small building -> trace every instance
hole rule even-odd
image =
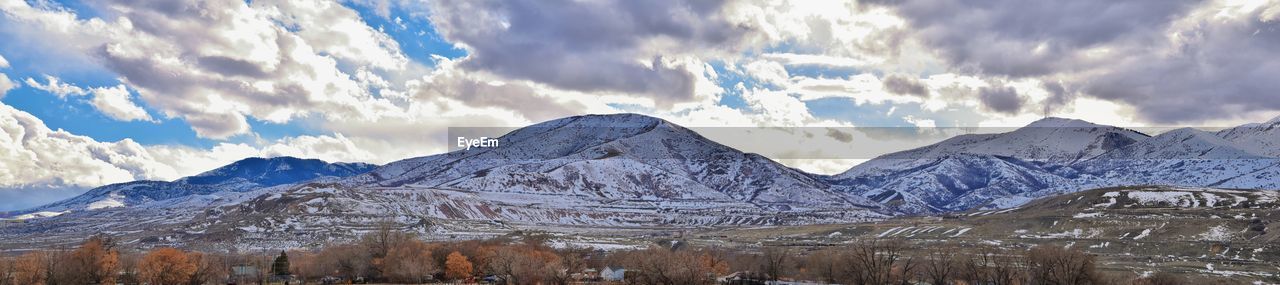
[[[237,265],[231,267],[231,273],[232,277],[237,279],[242,278],[254,278],[259,277],[259,271],[257,267],[249,265]]]
[[[607,266],[601,270],[599,274],[601,279],[608,281],[623,281],[625,278],[626,269],[619,267]]]
[[[230,273],[228,277],[227,284],[247,284],[259,282],[264,277],[258,267],[250,265],[242,264],[240,265],[234,265],[230,267]]]

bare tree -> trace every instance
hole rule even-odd
[[[792,261],[792,254],[790,249],[782,247],[767,247],[762,250],[761,272],[767,275],[770,281],[777,281],[784,274],[788,273],[787,271],[788,267]]]
[[[432,246],[424,242],[416,240],[411,240],[403,242],[398,242],[396,246],[392,247],[387,254],[383,273],[393,281],[422,283],[427,281],[434,273],[438,271],[438,267],[435,261],[431,256]]]
[[[351,279],[369,277],[373,270],[370,262],[372,258],[367,250],[357,245],[333,245],[326,248],[320,252],[319,257],[324,263],[320,266],[326,272],[333,273]]]
[[[805,267],[809,273],[819,280],[829,283],[835,283],[839,282],[841,271],[840,265],[844,263],[841,259],[841,252],[836,249],[824,249],[812,253],[807,256],[805,260]]]
[[[1029,284],[1034,285],[1089,285],[1103,283],[1100,274],[1096,271],[1094,257],[1080,250],[1074,250],[1056,246],[1038,246],[1027,251],[1025,255]]]
[[[655,285],[692,285],[709,284],[714,281],[714,269],[706,265],[713,264],[703,261],[704,253],[686,249],[674,250],[663,247],[653,247],[646,250],[626,253],[622,253],[627,270],[627,283],[632,284]]]
[[[917,265],[915,259],[905,254],[906,247],[904,243],[897,241],[866,240],[856,243],[846,248],[845,260],[848,264],[846,270],[847,282],[853,284],[876,284],[903,284],[908,282]]]
[[[1022,283],[1021,281],[1025,279],[1023,270],[1019,267],[1020,261],[1020,256],[1008,255],[1001,254],[999,250],[991,247],[980,247],[966,259],[962,260],[959,266],[959,276],[969,284],[1013,285]]]
[[[954,252],[949,250],[940,250],[929,253],[927,261],[923,262],[920,269],[922,275],[934,285],[945,285],[953,283],[957,270],[957,266]]]

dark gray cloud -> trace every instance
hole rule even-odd
[[[830,137],[837,140],[841,142],[847,143],[851,142],[853,138],[852,134],[833,128],[828,128],[827,131],[826,136]]]
[[[1156,123],[1189,123],[1219,119],[1234,119],[1252,112],[1280,111],[1280,82],[1274,79],[1280,67],[1280,17],[1265,11],[1276,2],[1264,3],[1258,7],[1226,7],[1217,2],[1174,0],[1111,1],[1107,0],[1057,1],[1049,0],[904,0],[879,2],[894,9],[909,22],[909,34],[943,57],[954,72],[1012,78],[1038,78],[1049,83],[1043,86],[1052,95],[1043,103],[1044,111],[1050,112],[1079,96],[1089,96],[1131,105],[1140,119]],[[1004,93],[986,92],[990,99],[1009,97]],[[1004,107],[1012,107],[1014,100],[997,100],[1010,103]]]
[[[1184,123],[1218,119],[1232,119],[1250,112],[1280,111],[1280,80],[1276,79],[1280,72],[1280,18],[1264,22],[1256,12],[1245,21],[1195,25],[1194,29],[1178,34],[1185,39],[1173,52],[1137,55],[1118,63],[1106,72],[1088,78],[1082,92],[1091,96],[1125,102],[1138,108],[1140,116],[1147,120],[1162,123]]]
[[[1044,81],[1042,84],[1042,88],[1049,93],[1049,97],[1042,103],[1043,111],[1042,115],[1050,115],[1060,107],[1071,101],[1074,97],[1072,93],[1070,93],[1062,83],[1054,81]]]
[[[1036,76],[1073,68],[1084,63],[1079,53],[1088,48],[1120,43],[1155,44],[1163,27],[1170,21],[1185,13],[1198,1],[1186,0],[1150,0],[1128,1],[1086,0],[1080,1],[1024,0],[908,0],[890,2],[915,30],[916,35],[927,44],[934,47],[955,67],[982,73],[1016,76]]]
[[[930,94],[927,86],[915,77],[899,74],[889,74],[882,81],[884,88],[891,93],[902,95],[910,95],[920,97],[929,97]]]
[[[702,50],[717,50],[735,47],[748,29],[730,23],[718,15],[723,3],[719,1],[615,1],[527,0],[495,1],[435,1],[431,14],[432,22],[446,39],[466,45],[470,54],[463,65],[469,69],[489,71],[506,77],[531,80],[570,90],[587,91],[614,91],[648,94],[661,101],[677,101],[691,99],[696,77],[681,65],[668,62],[675,56]]]
[[[521,82],[515,82],[498,85],[492,84],[468,77],[460,72],[448,72],[435,75],[430,84],[426,84],[413,95],[421,99],[437,97],[448,97],[457,99],[474,106],[485,107],[499,107],[518,111],[529,119],[535,121],[542,121],[574,115],[586,107],[576,102],[557,102],[547,96],[541,95],[533,88]]]
[[[1024,104],[1025,98],[1018,93],[1016,89],[1010,86],[994,86],[990,87],[983,87],[978,90],[978,96],[983,106],[993,111],[1011,114],[1015,114],[1021,110]]]

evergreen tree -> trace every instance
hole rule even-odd
[[[291,275],[289,270],[290,266],[288,258],[285,252],[281,251],[280,255],[273,261],[271,268],[271,273],[274,275]]]

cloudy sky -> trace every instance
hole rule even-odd
[[[246,157],[288,155],[338,161],[384,162],[445,151],[445,128],[461,126],[519,126],[577,114],[632,112],[656,116],[687,126],[1019,126],[1050,114],[1121,126],[1224,126],[1269,120],[1280,113],[1280,0],[1258,1],[1103,0],[699,1],[557,0],[474,1],[98,0],[92,1],[0,0],[0,211],[67,197],[92,186],[143,179],[173,180]],[[842,162],[783,161],[806,170],[829,173],[850,167]]]

